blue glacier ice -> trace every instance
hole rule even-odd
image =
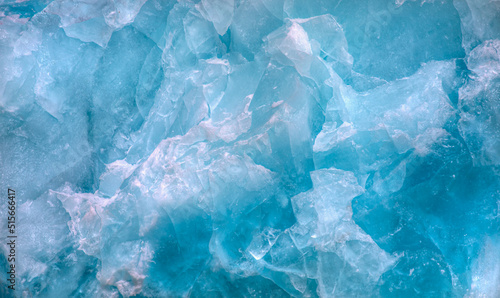
[[[0,0],[0,239],[0,297],[493,297],[500,297],[500,0]],[[7,188],[16,190],[17,207],[16,290],[8,289]]]

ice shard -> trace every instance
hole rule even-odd
[[[0,5],[0,297],[500,297],[500,2],[496,0],[137,0],[4,0]]]

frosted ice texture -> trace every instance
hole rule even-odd
[[[1,192],[10,186],[18,192],[18,287],[15,294],[20,297],[401,297],[500,297],[500,1],[492,0],[417,1],[413,0],[264,0],[18,1],[6,0],[0,7],[0,134]],[[0,270],[2,298],[15,295],[4,287],[6,270]],[[6,240],[6,220],[0,220],[0,236]],[[0,263],[6,268],[4,241]],[[6,208],[0,207],[0,218],[6,218]]]

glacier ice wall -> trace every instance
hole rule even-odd
[[[1,297],[500,297],[500,1],[496,0],[136,0],[44,0],[20,1],[0,1],[0,181]],[[17,290],[7,290],[7,188],[16,189],[18,202]]]

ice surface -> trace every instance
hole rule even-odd
[[[0,271],[1,297],[499,297],[500,291],[500,2],[495,0],[406,1],[316,0],[74,1],[9,1],[0,4],[0,152],[2,204],[0,218],[7,219],[6,189],[15,188],[17,201],[17,291],[6,289],[7,270]],[[0,220],[0,236],[3,240],[0,264],[7,269],[7,220]]]
[[[460,90],[460,101],[459,101],[461,116],[459,127],[462,135],[465,140],[474,159],[475,164],[482,165],[500,165],[500,138],[497,133],[500,129],[500,40],[492,40],[484,43],[475,48],[468,56],[467,61],[471,72],[470,80]]]

